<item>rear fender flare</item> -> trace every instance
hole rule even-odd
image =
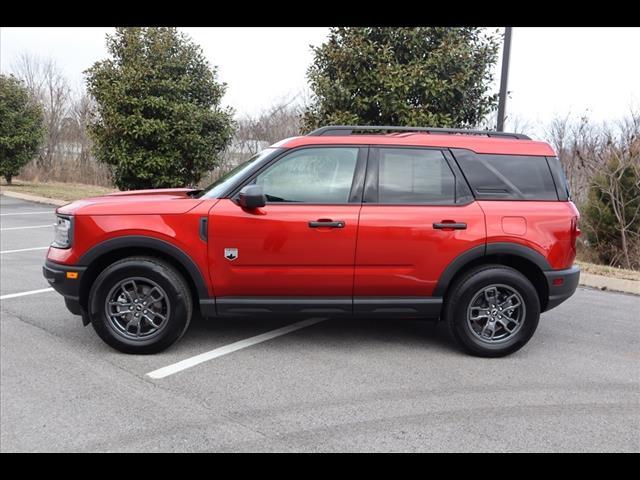
[[[440,277],[432,295],[439,297],[444,297],[447,289],[454,277],[459,272],[472,262],[484,257],[496,255],[508,255],[523,258],[530,261],[543,271],[547,271],[552,270],[551,266],[543,255],[529,247],[518,244],[505,242],[496,242],[474,247],[464,252],[455,258],[445,269]]]

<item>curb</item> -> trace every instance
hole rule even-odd
[[[583,272],[581,272],[579,285],[594,288],[605,291],[610,291],[619,292],[637,295],[640,295],[640,282],[632,280],[615,278],[606,276]]]
[[[57,206],[62,206],[72,202],[69,201],[38,196],[30,194],[23,193],[2,189],[0,191],[0,195],[2,195],[13,198],[30,201],[45,204]]]

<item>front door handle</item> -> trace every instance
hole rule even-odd
[[[328,228],[344,228],[345,222],[340,220],[336,221],[320,219],[316,221],[309,221],[308,224],[309,228],[319,228],[323,227]]]
[[[433,229],[454,230],[462,230],[467,229],[467,225],[466,223],[458,222],[443,222],[439,223],[433,223]]]

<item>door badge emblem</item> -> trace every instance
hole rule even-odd
[[[225,248],[224,251],[224,257],[228,260],[232,261],[237,259],[238,257],[238,249],[236,248]]]

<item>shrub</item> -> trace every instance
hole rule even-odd
[[[27,90],[19,80],[12,76],[0,75],[0,175],[4,176],[8,184],[11,184],[12,178],[18,174],[21,168],[31,160],[37,152],[44,138],[45,130],[43,122],[43,114],[40,106],[31,101]]]
[[[210,67],[200,48],[185,35],[172,28],[118,28],[113,36],[108,36],[107,45],[111,58],[96,63],[86,72],[88,91],[97,101],[97,114],[90,126],[96,158],[112,167],[115,185],[122,189],[158,188],[196,185],[202,176],[218,164],[220,154],[230,142],[233,130],[232,111],[219,106],[227,85],[217,81],[215,68]]]

